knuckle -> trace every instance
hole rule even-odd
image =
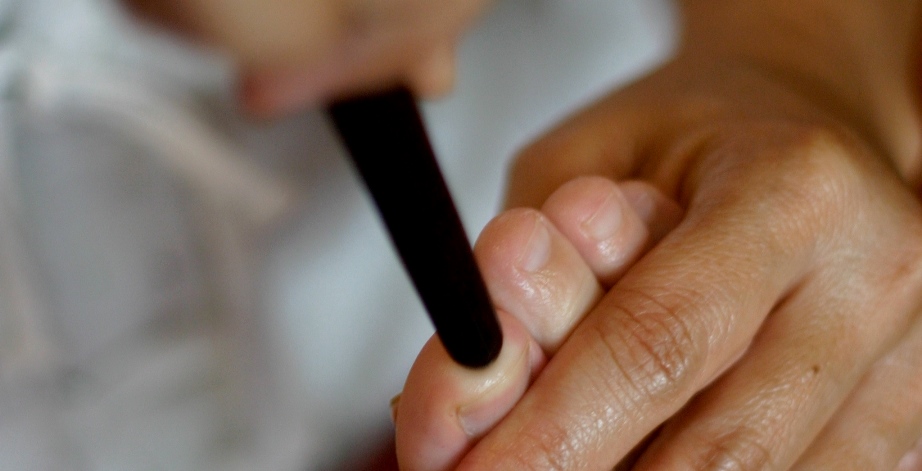
[[[693,388],[693,384],[706,362],[707,350],[707,337],[694,328],[683,313],[688,300],[671,292],[667,302],[640,291],[630,291],[625,293],[633,301],[620,305],[615,314],[607,318],[611,321],[600,323],[596,327],[602,339],[601,346],[607,350],[607,356],[628,382],[637,396],[632,402],[643,404],[650,402],[669,402]]]
[[[723,435],[714,440],[706,441],[701,448],[698,461],[693,468],[705,471],[759,471],[771,469],[775,469],[770,448],[765,444],[766,436],[750,427],[742,426],[731,432]]]
[[[768,248],[784,252],[824,246],[855,227],[855,219],[867,214],[868,202],[872,201],[866,176],[868,151],[858,140],[849,134],[826,125],[782,122],[749,124],[744,134],[736,126],[721,135],[719,148],[709,156],[726,175],[721,184],[723,202],[735,210],[743,208],[747,215],[771,222],[772,229],[763,234]],[[748,159],[724,158],[728,155],[746,155]],[[735,137],[737,135],[758,136],[755,140]]]
[[[794,210],[807,211],[828,221],[831,216],[839,216],[858,196],[858,191],[863,185],[860,171],[855,158],[856,151],[853,144],[848,143],[847,138],[829,129],[821,127],[806,127],[792,132],[790,136],[789,149],[780,160],[782,165],[789,168],[782,169],[789,180],[781,189],[792,197],[787,199],[789,204],[786,210]]]

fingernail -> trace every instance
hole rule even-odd
[[[535,216],[535,221],[534,228],[524,251],[520,259],[520,267],[527,272],[536,272],[545,266],[549,259],[551,244],[550,235],[545,222],[541,216]]]
[[[612,191],[605,199],[591,216],[587,220],[582,223],[583,230],[586,235],[599,242],[605,241],[613,237],[617,232],[621,225],[623,217],[622,210],[616,194]]]
[[[390,415],[392,424],[396,424],[396,421],[401,394],[396,394],[390,401]]]

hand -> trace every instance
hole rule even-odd
[[[434,342],[425,348],[411,373],[397,414],[398,454],[413,469],[611,469],[649,435],[634,469],[782,469],[891,470],[922,435],[922,211],[912,188],[919,183],[918,136],[897,131],[919,129],[918,120],[882,125],[880,109],[902,118],[913,93],[900,89],[885,90],[895,101],[888,107],[838,99],[833,76],[799,74],[773,63],[737,57],[703,57],[701,50],[683,50],[675,61],[649,77],[582,112],[523,153],[511,174],[509,206],[547,207],[549,195],[576,176],[591,174],[645,180],[678,200],[687,214],[679,226],[637,263],[596,303],[580,293],[604,285],[604,276],[578,278],[549,275],[525,284],[508,257],[527,245],[521,236],[499,237],[492,260],[482,261],[487,274],[506,257],[505,274],[489,283],[517,287],[522,297],[545,292],[557,310],[507,306],[496,293],[497,303],[510,314],[503,325],[509,339],[500,360],[486,375],[462,371],[449,364]],[[538,355],[529,362],[514,360],[542,337],[546,367]],[[529,320],[537,311],[544,320],[558,317],[555,338]],[[472,402],[485,412],[472,428],[464,419]],[[819,98],[804,89],[829,91]],[[538,376],[525,392],[529,375]]]
[[[474,439],[488,431],[520,398],[532,378],[540,372],[547,356],[553,354],[588,310],[596,305],[606,289],[610,288],[633,262],[677,224],[681,214],[676,204],[648,185],[632,181],[616,185],[607,179],[586,177],[569,182],[554,193],[541,210],[517,209],[507,211],[488,224],[475,245],[475,253],[499,313],[504,332],[504,344],[499,359],[484,371],[472,371],[455,364],[435,336],[425,346],[411,372],[395,412],[401,469],[416,470],[450,469],[470,447]]]
[[[128,6],[143,17],[224,50],[240,63],[244,77],[242,98],[251,111],[262,114],[277,114],[342,95],[371,90],[398,83],[408,84],[418,95],[428,96],[446,92],[453,84],[455,46],[462,32],[487,5],[487,0],[441,0],[437,2],[418,0],[125,0]]]

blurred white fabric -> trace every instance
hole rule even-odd
[[[412,360],[432,331],[368,202],[320,111],[272,124],[251,123],[234,112],[231,69],[218,58],[136,27],[108,0],[0,0],[0,413],[0,468],[4,470],[274,470],[325,469],[372,440],[388,423],[387,400],[399,390]],[[674,22],[667,0],[505,0],[470,35],[461,50],[459,89],[448,99],[424,107],[434,141],[472,239],[497,210],[506,162],[516,148],[581,104],[651,67],[669,53]]]

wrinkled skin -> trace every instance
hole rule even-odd
[[[611,469],[648,436],[635,455],[637,470],[705,469],[724,470],[892,470],[922,434],[922,211],[919,204],[920,126],[906,45],[916,36],[906,19],[919,17],[918,0],[805,1],[684,1],[687,29],[677,59],[629,88],[604,98],[522,152],[512,170],[507,207],[530,207],[504,213],[486,228],[476,252],[501,312],[507,340],[499,362],[483,373],[457,369],[434,340],[422,350],[396,413],[398,452],[406,469]],[[444,90],[451,82],[452,51],[458,35],[482,7],[481,1],[304,1],[132,1],[142,14],[228,51],[241,65],[245,78],[242,96],[252,112],[274,114],[344,94],[405,82],[424,94]],[[620,201],[620,236],[603,242],[587,240],[595,210],[606,200]],[[529,253],[541,239],[547,252]]]
[[[851,103],[805,96],[801,76],[785,74],[777,64],[702,55],[702,51],[686,49],[662,69],[584,110],[525,150],[512,167],[508,207],[530,207],[554,222],[556,193],[582,175],[597,175],[613,181],[645,180],[680,203],[685,215],[677,227],[620,277],[611,281],[589,267],[597,278],[574,282],[551,263],[538,276],[520,271],[508,259],[526,243],[509,244],[522,229],[508,229],[508,212],[488,226],[479,244],[495,248],[479,258],[500,309],[519,322],[507,321],[509,359],[540,346],[544,357],[526,363],[496,364],[486,378],[511,378],[484,392],[484,382],[456,380],[458,373],[440,348],[427,345],[410,375],[397,413],[398,455],[406,470],[611,469],[657,428],[646,447],[632,457],[635,470],[893,470],[922,435],[922,209],[919,204],[918,125],[908,90],[889,111],[905,120],[904,133],[876,134],[873,113],[861,115]],[[559,323],[534,322],[535,314],[557,309]],[[589,307],[578,293],[595,288],[605,292]],[[562,225],[563,240],[578,248],[584,243]],[[470,403],[490,412],[474,415],[476,427],[470,427]],[[442,387],[423,397],[418,391],[433,384]],[[585,267],[597,263],[583,252]],[[534,378],[527,390],[518,385]]]

